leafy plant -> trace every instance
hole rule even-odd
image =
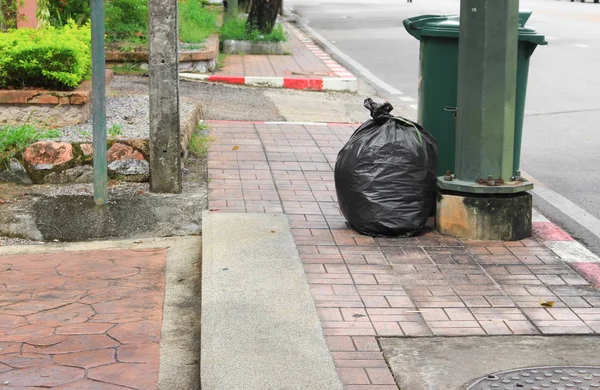
[[[198,158],[204,158],[207,156],[210,142],[214,141],[214,138],[208,134],[208,126],[203,123],[199,124],[189,140],[188,149],[191,154]]]
[[[108,133],[110,137],[115,137],[121,135],[122,135],[122,126],[119,124],[114,124],[108,129]]]
[[[139,64],[135,63],[124,63],[112,66],[111,68],[115,74],[134,75],[147,75],[149,71],[140,68]]]
[[[85,79],[91,75],[90,25],[79,26],[71,22],[62,28],[49,27],[41,29],[19,29],[0,34],[0,88],[15,88],[36,87],[63,90],[74,89]]]
[[[5,125],[0,127],[0,165],[5,165],[12,158],[23,151],[26,147],[33,143],[41,140],[57,138],[60,137],[62,133],[58,130],[40,130],[31,125],[13,126]]]
[[[202,42],[212,34],[217,32],[217,11],[213,9],[204,6],[198,0],[180,0],[178,5],[179,25],[179,37],[182,42],[187,43],[195,43]]]
[[[271,33],[265,35],[256,29],[247,30],[245,18],[241,18],[237,19],[232,19],[225,22],[220,30],[221,40],[247,40],[251,41],[282,42],[287,41],[287,34],[284,30],[282,24],[277,24]]]
[[[136,37],[141,42],[147,42],[148,34],[148,0],[109,0],[106,4],[106,36],[107,42],[111,42],[121,40],[128,37]]]

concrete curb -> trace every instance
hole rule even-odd
[[[211,75],[188,73],[180,73],[180,78],[190,80],[217,82],[258,87],[295,89],[299,90],[322,91],[332,91],[356,93],[358,88],[357,83],[357,79],[353,77],[344,78],[328,77],[319,78],[275,77],[247,76],[227,76]]]

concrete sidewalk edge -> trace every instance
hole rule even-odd
[[[287,216],[280,214],[210,213],[205,211],[203,215],[204,228],[202,279],[202,314],[201,385],[204,390],[237,389],[343,389],[328,348],[304,271],[291,232]]]

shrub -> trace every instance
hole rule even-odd
[[[148,33],[148,0],[109,0],[106,4],[106,37],[108,42],[121,41],[135,41],[139,43],[143,43],[147,41]]]
[[[231,19],[225,22],[221,28],[220,35],[221,41],[228,40],[243,40],[256,41],[279,42],[287,41],[287,35],[281,24],[277,24],[270,34],[265,35],[256,29],[248,31],[246,25],[246,18],[239,18],[237,19]]]
[[[49,27],[37,30],[29,29],[12,30],[6,33],[0,34],[0,88],[20,88],[33,87],[64,90],[74,89],[85,79],[90,76],[91,68],[91,52],[90,48],[91,34],[89,24],[79,27],[72,22],[62,28]]]

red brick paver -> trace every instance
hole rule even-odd
[[[431,231],[414,238],[374,238],[362,236],[348,228],[337,206],[333,170],[337,153],[357,126],[351,125],[312,126],[241,123],[212,123],[215,140],[209,152],[209,208],[215,212],[248,212],[287,213],[327,341],[340,376],[348,389],[396,389],[379,348],[377,336],[433,336],[575,334],[594,334],[600,332],[600,292],[551,251],[534,239],[512,242],[474,242],[457,240]],[[553,301],[552,308],[541,305]]]
[[[215,72],[215,76],[230,76],[234,77],[249,76],[264,77],[309,78],[319,79],[325,77],[353,77],[351,73],[319,48],[297,28],[289,24],[285,24],[292,53],[288,55],[227,55],[224,66]]]
[[[133,250],[115,250],[0,256],[0,387],[5,388],[110,389],[156,389],[158,379],[160,334],[165,283],[165,250],[157,249],[140,252]]]

